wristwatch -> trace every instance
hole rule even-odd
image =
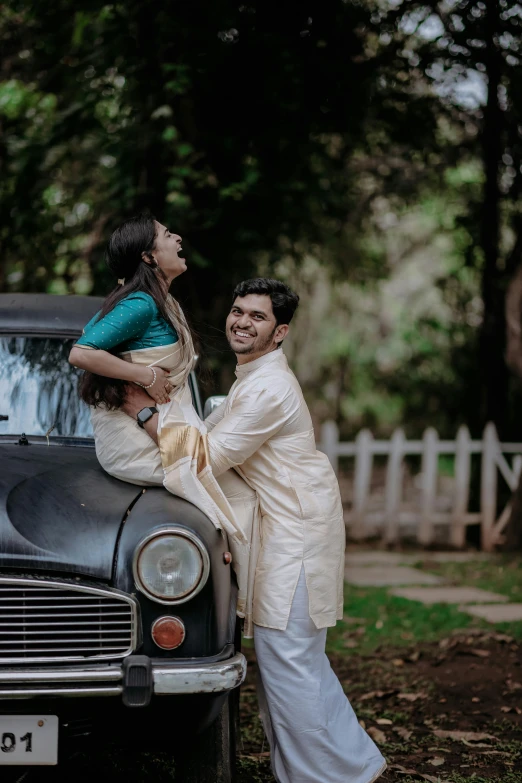
[[[158,413],[158,409],[155,407],[145,407],[141,409],[137,415],[137,422],[140,428],[144,428],[145,423],[151,419],[154,415]]]

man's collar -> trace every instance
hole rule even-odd
[[[278,348],[250,362],[244,363],[246,364],[237,365],[235,373],[238,379],[244,378],[248,374],[273,362],[283,360],[286,364],[286,358],[283,352],[282,348]]]

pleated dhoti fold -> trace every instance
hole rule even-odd
[[[278,783],[372,783],[384,772],[386,762],[375,744],[360,725],[338,679],[332,669],[325,653],[326,629],[317,629],[310,617],[305,576],[302,569],[294,597],[286,631],[254,625],[255,647],[259,670],[258,693],[261,717],[270,746],[273,773]]]

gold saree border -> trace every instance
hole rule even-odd
[[[197,473],[199,474],[210,465],[207,435],[201,433],[197,427],[190,425],[175,424],[161,428],[158,438],[158,443],[164,469],[168,468],[185,458],[189,457],[197,462]]]

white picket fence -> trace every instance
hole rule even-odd
[[[522,465],[522,443],[500,443],[495,426],[490,422],[485,428],[482,440],[472,440],[468,428],[461,426],[454,441],[440,440],[435,429],[427,428],[421,441],[407,441],[402,429],[396,430],[390,440],[375,440],[369,430],[361,430],[354,442],[340,442],[338,426],[331,420],[322,425],[320,448],[329,458],[335,471],[339,473],[339,457],[351,457],[355,459],[353,484],[353,504],[348,519],[349,533],[354,538],[363,538],[379,530],[387,544],[398,541],[403,523],[415,524],[417,541],[422,545],[429,545],[434,539],[435,525],[448,525],[448,541],[454,547],[463,547],[466,539],[466,526],[478,523],[481,527],[481,546],[484,551],[492,551],[502,540],[502,532],[510,519],[511,503],[507,504],[501,513],[497,514],[499,472],[512,491],[517,487]],[[420,502],[414,511],[401,508],[404,476],[404,458],[410,455],[421,455]],[[454,488],[450,511],[442,511],[436,509],[439,455],[454,455]],[[377,510],[370,508],[376,504],[371,495],[372,475],[375,455],[387,455],[384,495],[381,507]],[[481,454],[480,512],[469,513],[471,456]]]

